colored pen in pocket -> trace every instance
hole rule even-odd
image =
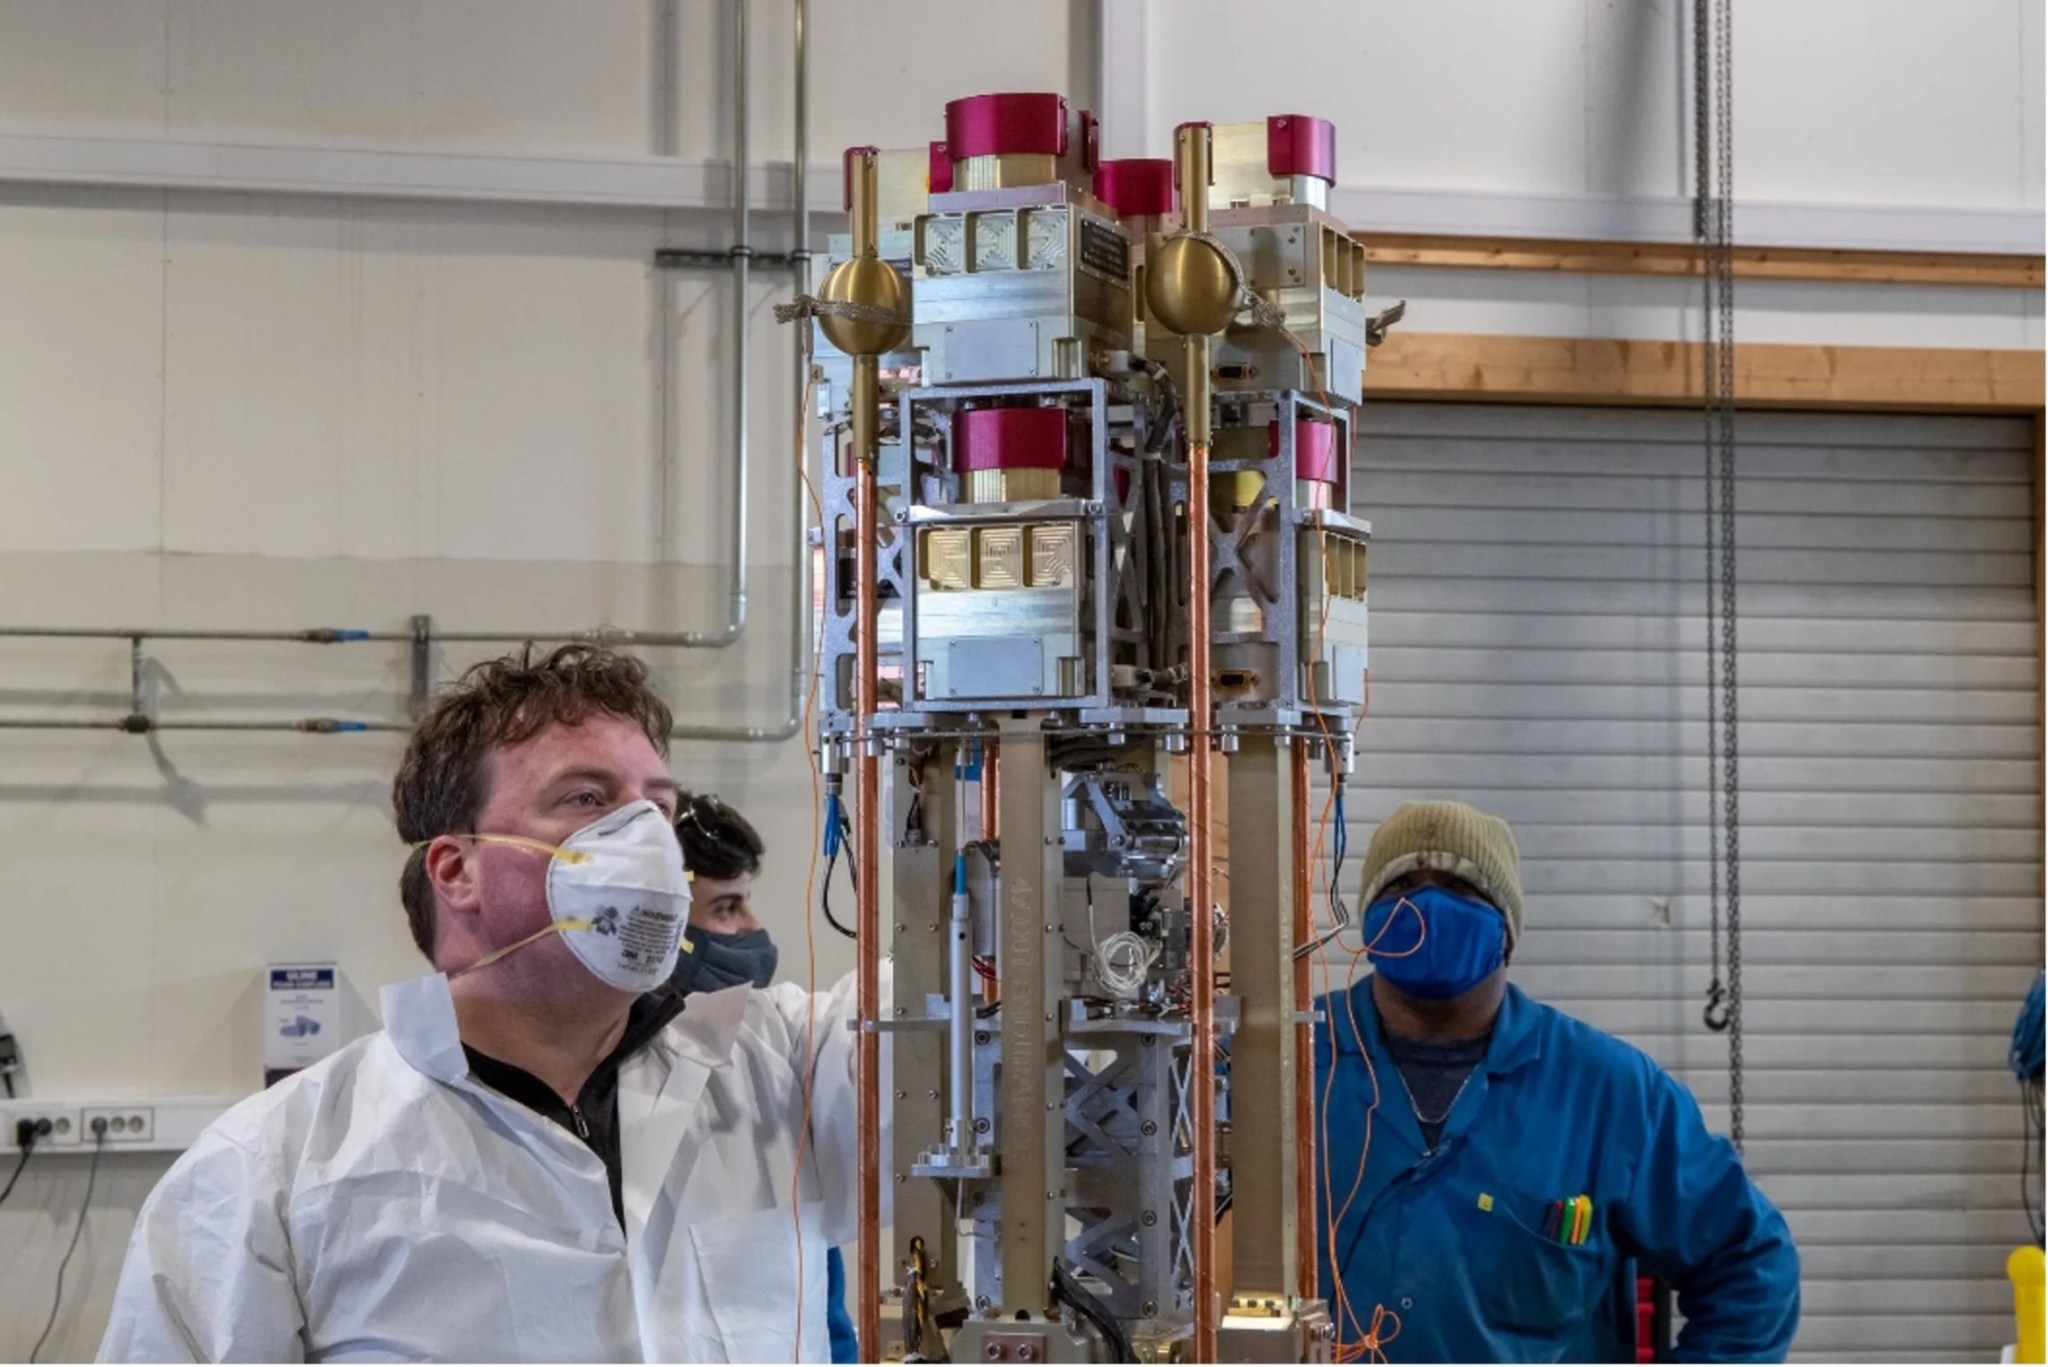
[[[1567,1225],[1564,1242],[1572,1246],[1582,1246],[1590,1233],[1593,1204],[1588,1196],[1580,1195],[1568,1203]]]

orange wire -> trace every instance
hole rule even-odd
[[[1336,1304],[1331,1306],[1338,1338],[1336,1352],[1340,1361],[1349,1359],[1349,1347],[1343,1338],[1345,1324],[1357,1321],[1337,1262],[1337,1227],[1348,1211],[1362,1182],[1378,1100],[1377,1078],[1373,1075],[1374,1097],[1368,1108],[1357,1172],[1341,1213],[1334,1210],[1328,1135],[1329,1103],[1335,1079],[1335,1038],[1331,1042],[1331,1065],[1326,1079],[1319,1119],[1318,1151],[1322,1160],[1325,1213],[1325,1231]],[[1335,786],[1332,782],[1318,818],[1313,845],[1312,886],[1322,888],[1325,838],[1334,808]],[[1297,335],[1283,326],[1282,331],[1301,353],[1308,376],[1314,383],[1327,411],[1333,407],[1322,385],[1312,354]],[[1327,529],[1318,521],[1317,531],[1326,577],[1319,631],[1326,636],[1332,604],[1327,582]],[[1314,713],[1327,758],[1334,760],[1334,747],[1326,721],[1319,709]],[[1354,953],[1347,977],[1346,999],[1356,978],[1358,961],[1367,952],[1364,944]],[[1329,964],[1319,952],[1314,956],[1328,997]],[[1309,672],[1309,700],[1315,705],[1314,672]],[[1368,1072],[1372,1072],[1371,1059],[1367,1057]]]
[[[1345,1345],[1341,1337],[1345,1322],[1356,1323],[1358,1318],[1338,1269],[1337,1231],[1359,1194],[1368,1162],[1380,1092],[1375,1066],[1368,1050],[1360,1048],[1372,1087],[1372,1099],[1367,1108],[1364,1134],[1352,1185],[1341,1208],[1334,1208],[1328,1137],[1329,1100],[1333,1092],[1335,1075],[1335,1040],[1331,1039],[1331,1064],[1325,1082],[1320,1124],[1320,1152],[1324,1166],[1325,1226],[1334,1284],[1340,1360],[1356,1361],[1362,1344]],[[1353,952],[1343,998],[1353,1037],[1363,1043],[1351,990],[1356,980],[1359,961],[1365,957],[1403,958],[1418,951],[1427,934],[1426,922],[1412,902],[1404,897],[1396,904],[1395,913],[1405,906],[1417,917],[1418,944],[1398,954],[1379,954],[1377,944],[1392,927],[1393,917],[1369,943],[1364,942]],[[1327,963],[1318,955],[1318,966],[1324,970],[1327,985]]]
[[[807,865],[803,919],[806,947],[806,1000],[805,1073],[802,1091],[802,1119],[796,1141],[791,1187],[792,1219],[796,1240],[795,1344],[792,1361],[801,1360],[805,1280],[801,1188],[802,1167],[810,1135],[813,1091],[816,1078],[816,993],[817,971],[815,925],[811,910],[815,890],[822,837],[821,776],[817,751],[810,743],[821,676],[823,623],[821,615],[810,664],[800,740],[804,745],[811,778],[813,829]],[[803,435],[814,389],[807,357],[805,381],[798,414],[797,474],[821,529],[825,524],[822,503],[807,471],[808,449]],[[802,576],[805,568],[799,563],[794,572]],[[811,610],[807,602],[799,610]]]
[[[1333,1032],[1330,1039],[1331,1065],[1326,1074],[1322,1103],[1318,1112],[1319,1150],[1323,1171],[1324,1230],[1335,1290],[1333,1312],[1337,1317],[1338,1351],[1343,1352],[1343,1315],[1349,1313],[1348,1291],[1338,1273],[1336,1243],[1338,1217],[1335,1209],[1331,1162],[1331,1147],[1328,1141],[1330,1102],[1333,1093],[1336,1068],[1336,1044]],[[1369,1151],[1374,1114],[1377,1108],[1377,1087],[1367,1110],[1365,1136],[1361,1151],[1358,1181],[1362,1181],[1364,1154]],[[1324,996],[1329,998],[1329,964],[1319,953],[1314,967],[1323,975]],[[1355,982],[1358,959],[1364,951],[1362,946],[1353,956],[1349,977]],[[1347,996],[1351,986],[1347,983]]]
[[[1340,1210],[1331,1211],[1328,1105],[1335,1081],[1335,1042],[1331,1043],[1331,1066],[1325,1082],[1318,1148],[1323,1162],[1327,1244],[1336,1302],[1332,1309],[1338,1339],[1333,1353],[1338,1362],[1353,1362],[1364,1358],[1380,1363],[1388,1361],[1380,1348],[1400,1333],[1401,1321],[1382,1304],[1377,1305],[1365,1338],[1355,1344],[1343,1341],[1345,1325],[1358,1321],[1337,1263],[1337,1229],[1361,1190],[1371,1144],[1380,1088],[1370,1053],[1361,1048],[1374,1094],[1367,1110],[1364,1135],[1353,1183]],[[1406,906],[1417,916],[1418,943],[1401,954],[1378,955],[1376,945],[1393,923],[1392,917],[1370,944],[1364,942],[1364,908],[1359,908],[1361,947],[1352,954],[1344,996],[1354,1038],[1360,1039],[1351,988],[1355,985],[1359,960],[1365,956],[1399,958],[1418,952],[1427,934],[1426,921],[1405,897],[1394,910]],[[1279,328],[1296,346],[1327,412],[1335,409],[1327,391],[1323,389],[1314,357],[1302,339],[1284,324]],[[1317,826],[1314,860],[1315,886],[1322,887],[1324,835],[1334,806],[1335,782],[1328,791]],[[1327,527],[1319,519],[1316,530],[1326,578],[1319,630],[1326,638],[1333,598],[1328,589]],[[1314,713],[1327,755],[1334,755],[1332,738],[1320,709]],[[1320,952],[1315,957],[1326,987],[1329,981],[1327,961]],[[1382,1336],[1381,1327],[1387,1318],[1393,1319],[1394,1333]],[[1314,704],[1314,671],[1310,671],[1309,699]]]
[[[1385,1364],[1388,1360],[1383,1351],[1384,1345],[1399,1337],[1402,1325],[1399,1315],[1381,1305],[1376,1308],[1368,1333],[1362,1345],[1370,1355],[1370,1361]],[[1392,1320],[1393,1332],[1382,1336],[1382,1328],[1387,1320]]]

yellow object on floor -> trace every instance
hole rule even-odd
[[[2044,1252],[2039,1246],[2027,1245],[2014,1250],[2008,1259],[2007,1270],[2014,1287],[2017,1330],[2015,1361],[2019,1363],[2044,1363],[2044,1349],[2048,1349],[2048,1285],[2048,1266],[2044,1266]]]

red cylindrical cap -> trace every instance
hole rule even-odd
[[[1056,93],[1002,93],[979,95],[952,101],[946,105],[946,142],[952,157],[958,160],[981,156],[1019,154],[1065,155],[1067,149],[1069,120],[1066,100]]]
[[[953,163],[947,142],[940,140],[935,140],[929,143],[928,162],[928,192],[933,193],[947,193],[953,189],[954,181]]]
[[[1335,424],[1298,418],[1295,424],[1296,479],[1310,479],[1332,484],[1337,483],[1338,473],[1334,438],[1336,431]],[[1269,458],[1280,454],[1280,424],[1275,420],[1269,424]]]
[[[1119,217],[1161,216],[1173,213],[1177,206],[1174,164],[1170,159],[1131,158],[1103,162],[1096,169],[1093,180],[1093,194],[1113,208]]]
[[[1308,115],[1272,115],[1267,119],[1269,173],[1276,178],[1296,176],[1314,176],[1334,184],[1336,179],[1336,145],[1334,124]]]
[[[1067,417],[1065,408],[1008,407],[966,410],[955,414],[953,421],[953,461],[956,474],[990,470],[1063,469],[1067,461]]]

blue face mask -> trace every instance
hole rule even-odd
[[[1490,904],[1431,884],[1407,893],[1381,897],[1366,909],[1363,932],[1376,970],[1392,986],[1410,996],[1430,1000],[1449,1000],[1475,988],[1505,963],[1506,918]]]
[[[670,983],[678,994],[718,990],[746,983],[758,988],[766,988],[773,979],[780,958],[776,946],[766,928],[745,932],[715,932],[692,927],[686,933],[686,943]]]

